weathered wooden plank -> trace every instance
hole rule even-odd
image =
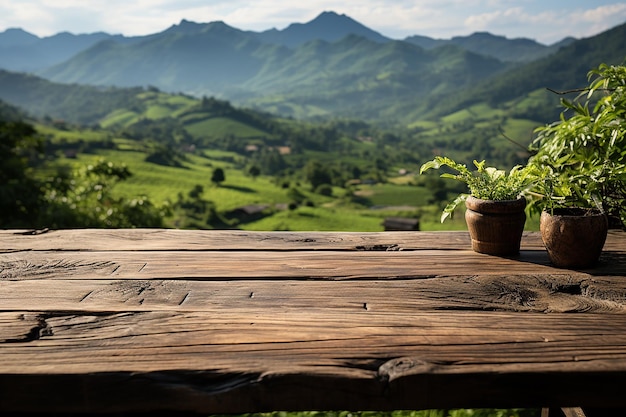
[[[170,410],[209,413],[229,413],[280,410],[371,410],[471,407],[624,407],[622,388],[626,382],[626,234],[612,231],[599,266],[583,272],[551,268],[537,233],[526,233],[519,257],[504,259],[471,252],[466,232],[381,233],[186,231],[141,229],[53,231],[33,236],[0,230],[0,412],[144,412]]]
[[[354,232],[257,232],[214,230],[138,229],[75,229],[73,230],[53,230],[38,234],[31,234],[27,231],[0,230],[0,251],[33,250],[101,250],[105,251],[114,250],[255,250],[261,249],[266,250],[406,250],[429,249],[469,249],[470,241],[467,232],[421,232],[417,233],[385,232],[360,233]],[[524,241],[528,249],[544,249],[537,234],[526,233]]]
[[[153,251],[68,252],[61,251],[47,252],[21,252],[0,254],[0,280],[49,279],[76,277],[81,279],[88,278],[150,279],[157,278],[232,279],[273,278],[287,277],[305,279],[315,278],[336,279],[377,278],[382,279],[427,276],[465,274],[469,271],[480,269],[481,274],[522,273],[548,273],[558,271],[548,265],[549,261],[545,252],[528,252],[518,259],[507,259],[478,254],[471,251],[440,251],[425,250],[421,251],[366,252],[302,251],[293,252],[259,251],[197,252]]]
[[[564,271],[550,266],[546,251],[524,251],[516,258],[503,258],[480,254],[467,250],[446,251],[436,250],[404,251],[256,251],[143,251],[73,252],[59,251],[17,252],[0,254],[0,280],[51,279],[74,277],[82,279],[98,278],[139,279],[173,278],[215,279],[293,278],[308,279],[357,279],[372,278],[383,279],[425,277],[444,275],[466,275],[472,271],[480,271],[480,275],[538,274],[542,273],[557,274]],[[599,265],[588,272],[603,275],[626,275],[626,254],[608,252],[602,255]]]
[[[261,247],[265,250],[383,250],[457,249],[464,250],[470,247],[469,235],[464,231],[412,232],[373,232],[369,233],[349,232],[251,232],[232,230],[188,230],[166,229],[71,229],[69,230],[52,230],[37,234],[27,230],[0,230],[0,252],[23,250],[77,250],[82,251],[113,250],[257,250]],[[622,231],[610,230],[607,240],[607,246],[626,253],[626,240]],[[528,250],[541,250],[545,249],[537,232],[525,232],[522,241],[522,248]]]
[[[69,313],[0,313],[3,324],[8,320],[25,321],[19,316],[32,314],[46,331],[38,338],[3,344],[0,368],[0,404],[9,411],[41,411],[60,400],[59,411],[94,411],[93,407],[151,410],[169,405],[186,411],[229,412],[287,409],[354,409],[363,404],[376,409],[404,406],[413,409],[459,405],[470,406],[521,406],[568,405],[576,397],[580,405],[615,406],[626,375],[626,316],[475,312],[417,312],[413,314],[383,314],[365,310],[337,316],[323,311],[302,311],[247,316],[196,312],[157,312],[80,315]],[[588,396],[589,387],[572,383],[573,376],[586,380],[598,391]],[[95,397],[93,387],[107,387],[105,392]],[[26,398],[38,398],[39,402],[27,402]],[[478,397],[471,392],[489,393]],[[152,396],[152,404],[142,401]]]
[[[0,311],[30,310],[103,312],[144,311],[185,311],[228,312],[247,315],[260,311],[276,310],[280,313],[289,310],[334,310],[339,315],[348,312],[361,310],[410,314],[417,310],[443,310],[482,311],[489,310],[539,312],[596,312],[621,314],[626,312],[626,281],[621,277],[596,277],[580,274],[574,275],[558,275],[456,276],[425,279],[408,279],[383,281],[351,280],[330,282],[319,280],[271,280],[239,280],[230,282],[187,280],[32,280],[0,282]]]

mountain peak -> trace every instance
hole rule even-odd
[[[300,23],[294,23],[289,26],[300,26],[317,27],[315,26],[323,27],[327,27],[333,25],[347,26],[353,29],[358,28],[360,30],[364,29],[371,30],[348,16],[344,14],[339,14],[333,11],[324,11],[312,20],[304,24]]]
[[[337,13],[333,11],[324,11],[310,21],[305,23],[293,23],[283,30],[278,31],[274,30],[259,33],[259,38],[268,42],[278,43],[290,47],[294,47],[315,39],[331,42],[333,42],[352,34],[366,38],[380,43],[384,43],[391,40],[377,32],[370,29],[346,15]]]
[[[178,25],[173,25],[164,32],[171,33],[178,33],[188,35],[192,35],[204,32],[213,31],[219,31],[236,30],[222,21],[215,21],[207,23],[199,23],[191,21],[184,19],[182,19]]]
[[[4,32],[0,32],[0,45],[24,45],[38,41],[40,38],[35,35],[23,30],[19,28],[8,28]]]
[[[344,14],[339,14],[333,11],[323,11],[312,21],[319,20],[325,20],[330,19],[355,21],[352,19]]]

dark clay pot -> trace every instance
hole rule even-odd
[[[553,265],[563,268],[584,268],[593,266],[599,258],[607,236],[608,228],[608,221],[605,215],[597,210],[571,208],[573,209],[554,209],[552,214],[547,211],[542,212],[540,220],[540,229],[543,242]]]
[[[465,217],[471,239],[472,249],[476,252],[499,256],[514,255],[519,253],[521,240],[526,218],[525,210],[526,202],[525,198],[519,198],[515,200],[482,200],[470,196],[466,201],[466,208]]]

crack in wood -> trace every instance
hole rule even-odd
[[[3,342],[8,343],[21,343],[35,341],[47,336],[53,336],[53,331],[51,326],[47,322],[47,318],[43,315],[37,315],[35,318],[35,325],[30,328],[29,332],[25,333],[22,337],[18,337],[4,340]],[[24,315],[20,315],[19,319],[23,321],[28,320]]]
[[[62,273],[65,275],[73,275],[84,272],[92,272],[96,270],[109,269],[113,269],[113,272],[109,272],[109,275],[119,268],[119,264],[109,261],[102,261],[88,262],[79,260],[73,261],[60,259],[60,260],[37,263],[33,263],[25,260],[17,261],[0,261],[0,280],[40,279],[43,279],[52,274]]]
[[[35,229],[22,232],[18,232],[14,233],[15,235],[34,236],[44,234],[50,231],[49,230],[48,228],[44,228],[42,229]]]
[[[90,291],[85,295],[81,298],[79,302],[82,302],[86,300],[84,299],[86,299],[95,291],[92,291],[94,290]]]
[[[189,293],[188,291],[178,304],[179,306],[186,302],[190,295],[190,291]]]
[[[572,295],[583,295],[584,290],[583,289],[584,286],[582,282],[577,283],[552,283],[550,290],[554,293],[560,293]]]
[[[360,245],[355,247],[356,250],[363,251],[399,251],[404,250],[397,244],[376,244],[372,245]]]
[[[92,293],[85,297],[90,302],[100,302],[104,300],[109,303],[115,302],[130,305],[134,304],[141,305],[164,303],[170,305],[175,305],[179,306],[188,301],[192,291],[188,287],[185,283],[179,282],[171,282],[160,280],[144,280],[140,281],[122,280],[117,280],[111,282],[107,285],[92,291]]]

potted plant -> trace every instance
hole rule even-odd
[[[441,218],[441,222],[451,215],[459,204],[465,203],[466,208],[465,217],[472,244],[472,249],[477,252],[502,256],[518,254],[526,217],[525,211],[526,200],[522,193],[530,187],[535,180],[534,167],[530,166],[516,166],[508,172],[485,166],[485,161],[478,162],[474,160],[475,171],[470,171],[467,166],[456,162],[449,158],[439,156],[421,165],[420,174],[430,169],[438,169],[445,166],[456,172],[456,174],[445,172],[440,177],[457,180],[465,183],[469,190],[469,194],[461,193],[444,208]]]
[[[596,263],[599,258],[607,236],[608,228],[608,223],[606,214],[594,193],[588,193],[583,184],[588,184],[590,179],[581,173],[573,177],[563,173],[556,172],[548,165],[546,160],[540,162],[535,159],[530,163],[541,163],[545,173],[529,193],[531,212],[540,210],[540,229],[543,242],[552,264],[558,267],[567,268],[584,268],[589,267]]]
[[[560,120],[537,129],[538,135],[531,145],[534,155],[529,160],[529,165],[536,167],[541,176],[529,194],[531,198],[530,207],[532,211],[541,212],[540,225],[543,240],[552,263],[558,267],[581,268],[590,267],[599,259],[607,234],[609,219],[612,227],[623,227],[626,222],[626,94],[626,66],[610,67],[604,64],[589,72],[590,85],[573,100],[562,99],[563,110]]]

